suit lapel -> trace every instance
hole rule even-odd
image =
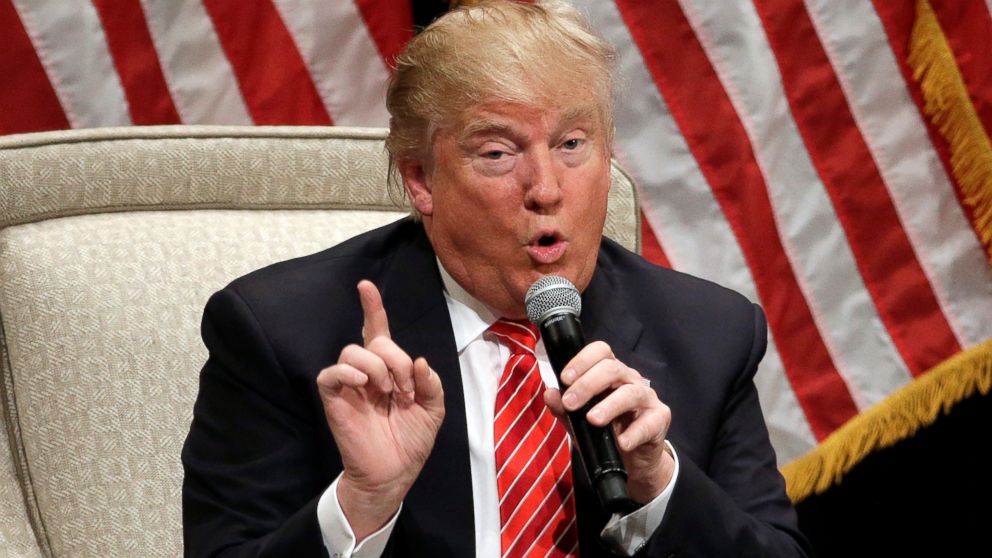
[[[443,385],[446,415],[436,439],[434,448],[421,474],[407,496],[397,526],[410,540],[395,543],[408,547],[397,551],[402,555],[415,550],[418,555],[441,556],[475,556],[474,520],[470,463],[463,388],[452,326],[443,294],[443,287],[432,248],[421,226],[417,225],[415,237],[402,245],[386,271],[381,287],[394,341],[414,358],[422,355],[439,375]]]
[[[614,351],[631,352],[642,333],[644,327],[638,320],[625,311],[626,307],[624,294],[616,284],[610,268],[604,266],[602,259],[589,285],[583,294],[583,309],[581,315],[584,330],[589,341],[596,340],[603,340],[609,343]]]
[[[662,394],[667,380],[666,365],[659,354],[649,354],[637,350],[641,337],[644,333],[644,326],[630,309],[634,307],[623,287],[615,276],[617,272],[606,258],[601,257],[592,280],[583,295],[582,323],[588,342],[602,340],[609,344],[617,359],[651,379],[653,386]]]

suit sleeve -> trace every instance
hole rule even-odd
[[[186,556],[326,556],[315,510],[320,496],[331,480],[320,474],[314,447],[317,436],[307,411],[306,398],[284,373],[266,337],[244,299],[230,287],[215,294],[206,305],[201,332],[210,356],[201,371],[199,393],[193,410],[193,421],[182,452],[184,470],[183,495],[184,551]]]
[[[684,456],[680,461],[680,473],[662,523],[639,554],[649,556],[793,557],[811,555],[809,544],[798,530],[795,512],[785,493],[784,482],[777,468],[774,451],[770,443],[753,378],[766,348],[767,330],[763,312],[755,304],[753,312],[754,330],[750,353],[728,390],[721,412],[711,458],[704,468]]]

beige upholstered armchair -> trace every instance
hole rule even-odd
[[[178,126],[87,130],[0,137],[0,409],[0,558],[27,556],[177,556],[182,554],[180,450],[189,426],[199,370],[207,355],[198,337],[200,315],[208,296],[233,278],[274,261],[314,252],[368,229],[405,216],[387,195],[384,130],[349,128],[250,128]],[[639,224],[634,185],[615,167],[607,234],[633,250],[639,248]]]

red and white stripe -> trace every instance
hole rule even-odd
[[[13,0],[14,5],[61,103],[66,116],[72,127],[89,127],[105,125],[131,125],[123,88],[114,66],[99,17],[92,3],[85,0]]]
[[[884,87],[885,83],[904,83],[898,60],[904,64],[908,49],[908,34],[900,41],[892,40],[891,49],[884,49],[887,30],[894,38],[898,33],[892,20],[887,24],[865,3],[848,0],[838,2],[821,0],[811,3],[810,14],[829,54],[853,114],[875,161],[898,215],[898,220],[912,244],[924,273],[928,277],[941,313],[960,345],[969,346],[989,338],[992,315],[992,271],[961,205],[956,202],[955,188],[927,130],[924,118],[906,87]],[[874,49],[856,43],[872,36],[879,42]],[[984,93],[992,95],[992,82]],[[837,13],[848,14],[840,22]],[[987,34],[985,49],[991,45]]]
[[[927,126],[917,88],[903,68],[915,2],[761,0],[725,4],[694,0],[644,2],[577,0],[602,34],[618,46],[624,86],[618,105],[616,155],[640,184],[645,215],[672,266],[732,287],[760,302],[767,312],[773,341],[756,379],[769,428],[782,463],[799,456],[848,419],[955,353],[992,335],[992,274],[941,153],[938,138]],[[964,56],[979,84],[987,83],[987,56]],[[971,4],[970,23],[961,48],[977,44],[975,27],[988,19],[976,18]],[[972,98],[990,98],[992,88],[976,86]]]
[[[727,3],[702,0],[573,0],[603,35],[618,46],[623,83],[616,112],[616,156],[639,184],[646,235],[645,252],[658,261],[731,287],[763,305],[771,328],[769,350],[755,379],[772,438],[783,464],[805,452],[847,420],[958,351],[992,336],[992,272],[976,235],[973,216],[950,172],[948,147],[922,111],[922,96],[907,63],[915,0],[754,0]],[[413,32],[410,0],[263,0],[247,4],[230,0],[0,0],[0,74],[8,78],[0,92],[0,133],[79,127],[160,123],[385,125],[384,92],[392,61]],[[982,124],[992,132],[992,1],[932,2]]]
[[[244,125],[253,124],[231,65],[225,54],[216,31],[202,3],[198,2],[162,0],[142,0],[142,6],[152,39],[159,57],[165,79],[182,123]]]
[[[509,348],[511,355],[505,367],[496,396],[493,428],[497,487],[499,496],[501,555],[510,558],[536,556],[574,556],[578,541],[574,526],[575,508],[571,469],[571,452],[565,425],[549,412],[541,396],[545,388],[539,372],[534,350],[537,340],[537,330],[522,324],[500,319],[487,330]]]
[[[385,109],[385,85],[389,76],[389,70],[362,18],[359,7],[350,2],[328,2],[320,0],[274,0],[275,5],[293,38],[321,96],[322,101],[338,125],[365,125],[388,122],[388,114]],[[364,94],[354,94],[359,90]]]
[[[9,78],[0,92],[0,134],[74,127],[161,124],[328,124],[382,126],[389,121],[383,102],[390,63],[413,33],[412,16],[409,0],[263,0],[247,3],[230,0],[141,0],[137,2],[117,2],[110,0],[0,0],[0,71]]]

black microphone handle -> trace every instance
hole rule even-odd
[[[567,413],[576,440],[583,465],[604,509],[612,513],[627,513],[636,507],[630,499],[627,489],[627,474],[617,447],[611,426],[599,427],[589,424],[585,414],[604,397],[599,394],[581,408]],[[571,313],[562,313],[545,319],[540,328],[550,362],[562,387],[561,374],[568,363],[586,344],[579,320]]]

